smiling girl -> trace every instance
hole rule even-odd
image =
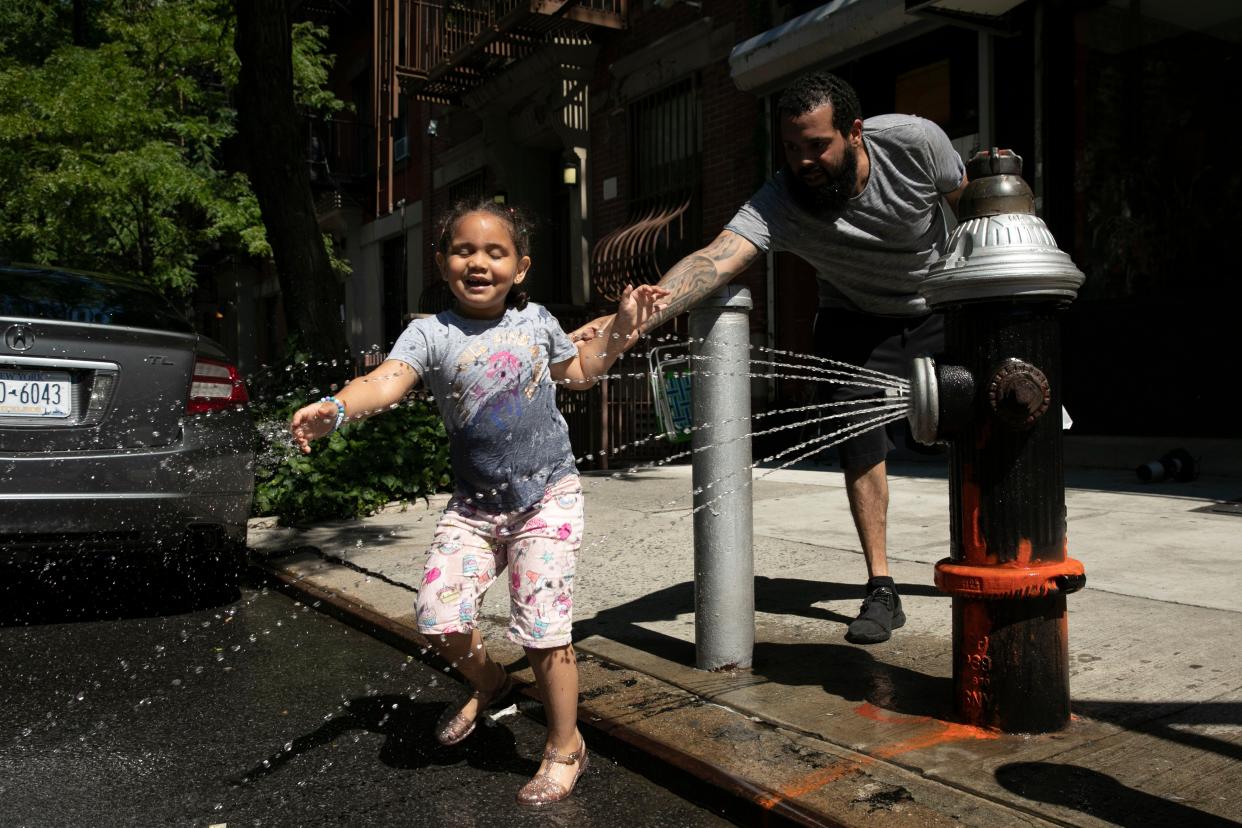
[[[555,404],[555,382],[580,391],[591,387],[633,341],[640,325],[654,314],[665,291],[651,285],[625,289],[610,336],[575,346],[546,308],[530,302],[520,287],[531,268],[528,226],[519,212],[486,201],[454,207],[442,226],[435,260],[456,301],[453,309],[412,323],[399,337],[386,362],[336,395],[302,408],[293,416],[290,429],[302,450],[346,421],[380,412],[399,402],[421,379],[431,389],[447,427],[456,491],[436,526],[416,604],[418,627],[444,659],[456,665],[475,691],[460,708],[449,707],[435,729],[440,743],[453,746],[468,737],[485,709],[504,698],[513,689],[506,669],[488,656],[477,627],[476,613],[486,590],[507,567],[511,609],[507,638],[524,647],[547,710],[548,734],[540,770],[517,794],[519,804],[542,804],[567,798],[587,764],[585,745],[576,725],[578,674],[571,642],[573,579],[583,532],[583,497],[566,424]]]

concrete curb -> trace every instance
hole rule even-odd
[[[601,738],[628,746],[665,765],[667,770],[687,775],[696,781],[716,788],[759,819],[750,824],[810,826],[814,828],[837,828],[846,824],[782,799],[778,792],[766,790],[660,740],[654,739],[608,716],[606,706],[585,701],[579,705],[579,724],[591,737],[592,748],[598,748]],[[362,603],[289,574],[277,565],[265,563],[252,568],[260,579],[316,609],[428,664],[436,664],[435,657],[424,652],[429,644],[424,636]],[[579,655],[580,671],[617,671],[625,669]],[[537,694],[532,681],[518,673],[513,673],[516,691],[537,701]],[[491,650],[509,649],[496,646],[497,642],[488,642]],[[463,678],[453,670],[451,675],[459,681]],[[656,695],[667,695],[668,689],[661,689]],[[644,676],[649,684],[662,684]]]
[[[708,700],[682,688],[602,657],[588,646],[578,645],[580,678],[579,722],[590,744],[615,758],[628,752],[643,757],[634,769],[669,787],[696,788],[691,797],[710,800],[717,811],[740,824],[818,826],[872,826],[881,809],[919,825],[1050,825],[1043,819],[961,789],[949,787],[904,768]],[[365,601],[317,583],[312,574],[281,565],[277,557],[255,564],[258,575],[276,588],[429,664],[437,661],[425,652],[428,642],[409,624],[376,609]],[[503,638],[504,623],[484,619],[484,634],[493,657],[507,665],[519,690],[526,698],[538,700],[522,649]],[[326,563],[315,575],[342,569]]]

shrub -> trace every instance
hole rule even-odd
[[[390,501],[417,499],[450,488],[452,482],[447,434],[434,404],[413,394],[393,409],[363,421],[351,423],[315,442],[308,456],[297,451],[288,432],[289,419],[299,407],[322,396],[320,387],[337,388],[331,381],[344,366],[335,361],[315,361],[294,338],[286,345],[286,361],[251,378],[252,413],[264,438],[256,468],[255,515],[276,515],[285,525],[369,515]]]
[[[435,406],[425,400],[413,399],[370,419],[348,425],[315,442],[309,455],[300,454],[285,438],[288,420],[303,402],[299,401],[264,414],[263,433],[283,438],[270,440],[256,471],[255,514],[278,516],[282,523],[291,524],[366,516],[390,501],[421,498],[451,486],[447,436]]]

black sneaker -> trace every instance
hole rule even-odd
[[[901,601],[895,590],[887,586],[880,586],[871,591],[862,602],[859,616],[850,624],[845,635],[846,641],[859,644],[873,644],[888,640],[891,636],[891,631],[904,625],[906,619],[901,607]]]

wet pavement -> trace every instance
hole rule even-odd
[[[815,467],[777,472],[755,482],[756,645],[753,669],[709,674],[694,669],[693,550],[689,467],[650,469],[628,477],[586,476],[588,532],[575,586],[575,638],[584,659],[581,722],[668,765],[693,774],[772,814],[806,824],[1061,824],[1226,825],[1242,819],[1242,614],[1241,521],[1211,507],[1242,495],[1242,477],[1206,477],[1188,484],[1136,485],[1132,471],[1075,469],[1067,472],[1070,553],[1087,566],[1087,589],[1069,597],[1069,641],[1074,718],[1063,732],[1034,736],[996,733],[956,724],[952,713],[950,601],[932,586],[932,566],[948,551],[948,495],[943,466],[927,463],[895,467],[891,482],[890,561],[910,621],[887,643],[864,648],[843,641],[844,626],[857,611],[864,572],[839,472]],[[273,576],[383,634],[415,641],[412,602],[424,550],[442,501],[435,499],[361,520],[294,530],[259,521],[252,526],[251,546]],[[494,589],[483,606],[488,642],[519,677],[531,680],[520,651],[502,640],[508,597]]]
[[[543,809],[520,809],[511,798],[536,768],[545,732],[535,719],[513,710],[453,749],[437,746],[429,731],[448,703],[464,697],[460,684],[417,660],[283,595],[248,588],[222,602],[191,611],[149,615],[155,599],[135,584],[130,603],[103,598],[90,614],[116,619],[63,623],[52,606],[40,608],[41,623],[0,625],[0,698],[0,826],[130,825],[245,826],[324,825],[599,825],[708,826],[730,824],[711,812],[712,798],[695,805],[666,790],[665,780],[652,781],[615,763],[616,755],[592,750],[592,762],[570,801]],[[61,615],[82,616],[81,608],[61,606]]]

